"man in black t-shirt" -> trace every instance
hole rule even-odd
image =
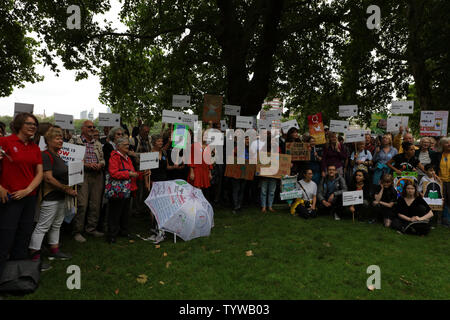
[[[398,154],[391,159],[385,164],[392,170],[398,174],[400,174],[405,171],[417,171],[417,167],[423,171],[424,171],[424,168],[415,154],[415,150],[414,145],[408,142],[403,142],[402,147],[405,153]]]

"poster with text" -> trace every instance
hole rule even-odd
[[[420,136],[434,136],[438,137],[447,135],[448,121],[449,111],[421,111],[420,126]]]
[[[324,127],[321,113],[316,113],[318,114],[308,116],[308,118],[309,132],[312,137],[314,137],[317,145],[323,144],[327,143],[326,142]]]
[[[223,97],[218,95],[215,95],[205,94],[204,97],[203,122],[208,123],[210,120],[214,123],[219,123],[221,119],[222,111],[222,105]]]

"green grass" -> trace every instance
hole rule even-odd
[[[276,213],[263,214],[253,208],[233,216],[229,210],[216,210],[215,215],[215,225],[209,238],[199,238],[184,243],[180,238],[174,244],[172,235],[157,248],[151,243],[136,239],[134,243],[122,238],[114,245],[109,245],[102,239],[89,238],[86,244],[78,244],[65,234],[63,242],[63,250],[74,255],[71,261],[51,261],[52,269],[42,274],[39,288],[34,294],[26,295],[23,299],[176,299],[280,299],[287,300],[310,299],[450,299],[450,286],[449,229],[438,227],[426,237],[401,235],[378,224],[374,225],[349,220],[335,221],[330,217],[322,217],[312,220],[305,220],[290,216],[285,208]],[[365,273],[369,265],[378,265],[381,269],[381,290],[369,291],[365,285],[369,274]],[[68,290],[66,286],[67,275],[66,268],[73,264],[81,268],[81,290]],[[132,219],[132,231],[148,236],[149,217]],[[141,274],[148,275],[148,281],[142,285],[135,280]],[[245,255],[251,249],[254,256]]]

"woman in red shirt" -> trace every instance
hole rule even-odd
[[[0,276],[9,255],[10,260],[28,259],[28,247],[33,228],[34,215],[36,210],[36,189],[42,181],[43,173],[42,157],[39,147],[33,143],[32,138],[36,133],[38,122],[35,116],[29,113],[21,113],[16,116],[13,121],[13,128],[15,133],[7,137],[0,137],[0,146],[3,151],[0,157],[1,172],[0,175]]]
[[[117,150],[112,151],[109,161],[108,171],[112,180],[126,180],[131,179],[130,192],[133,193],[137,188],[136,179],[139,175],[134,169],[131,158],[128,156],[129,148],[129,140],[125,138],[121,138],[117,140],[116,144]],[[109,201],[108,226],[108,234],[107,241],[110,243],[116,243],[116,237],[120,235],[123,236],[130,237],[128,232],[128,222],[129,208],[131,196],[127,198],[110,198]]]
[[[209,146],[203,145],[199,142],[194,142],[191,147],[191,161],[188,165],[189,169],[189,173],[187,181],[189,183],[195,187],[202,189],[203,194],[208,201],[210,201],[209,189],[211,185],[210,182],[212,178],[212,174],[211,171],[213,167],[212,162],[211,164],[210,152],[208,152]],[[197,159],[199,163],[195,163],[195,156],[196,152],[199,159],[201,154],[201,162]],[[205,157],[208,159],[204,159],[204,150],[205,152]]]

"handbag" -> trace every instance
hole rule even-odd
[[[121,180],[112,178],[108,171],[105,175],[105,195],[107,199],[127,199],[131,197],[131,179],[123,179]],[[127,171],[124,166],[123,159],[121,158],[123,169],[118,171]]]

